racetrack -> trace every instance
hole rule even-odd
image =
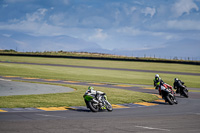
[[[196,92],[189,92],[189,98],[183,98],[178,95],[177,99],[179,103],[178,105],[172,105],[161,103],[156,106],[144,106],[132,108],[124,109],[114,109],[113,112],[103,112],[93,113],[88,110],[78,110],[56,111],[49,111],[39,112],[35,111],[31,112],[14,112],[0,113],[0,132],[7,133],[14,132],[27,133],[47,133],[51,132],[62,133],[71,132],[75,133],[88,132],[117,132],[121,133],[134,132],[151,132],[155,133],[168,132],[185,132],[195,133],[200,131],[200,93]],[[157,90],[135,88],[133,87],[122,87],[118,86],[118,88],[123,89],[135,90],[150,93],[157,93]],[[47,81],[50,82],[57,82],[55,81]]]
[[[111,132],[115,133],[140,132],[151,132],[155,133],[168,132],[196,133],[200,131],[200,104],[199,106],[200,99],[193,99],[191,94],[191,98],[187,99],[178,97],[179,104],[171,106],[167,104],[163,104],[156,106],[135,108],[125,109],[117,109],[112,112],[102,112],[94,113],[85,110],[79,111],[70,110],[66,111],[46,112],[38,112],[4,113],[0,113],[0,131],[4,133],[16,132],[25,133],[29,132],[30,133],[47,133],[51,132],[62,133],[71,132],[75,133],[88,132]]]
[[[0,61],[0,63],[6,63],[21,64],[36,65],[51,66],[67,67],[81,68],[96,69],[111,70],[126,71],[131,71],[140,72],[144,72],[159,73],[174,74],[189,75],[196,76],[200,76],[200,73],[194,73],[178,72],[162,71],[146,70],[132,69],[116,68],[100,67],[85,66],[69,65],[53,64],[48,64],[36,63],[20,62],[14,62]]]
[[[13,133],[17,132],[24,133],[70,133],[95,132],[93,133],[103,132],[108,133],[106,132],[122,133],[133,132],[138,133],[142,132],[155,133],[170,132],[191,133],[195,133],[200,132],[200,92],[189,92],[189,98],[183,98],[178,95],[176,96],[179,103],[176,105],[170,105],[162,102],[158,102],[156,106],[134,106],[130,108],[114,109],[113,112],[102,112],[94,113],[90,111],[85,108],[81,109],[73,109],[61,111],[41,111],[33,110],[29,109],[29,112],[25,112],[20,110],[16,108],[17,111],[0,112],[0,132],[5,133]],[[69,84],[75,85],[98,86],[103,87],[125,89],[153,94],[157,94],[157,90],[151,89],[153,87],[147,85],[117,84],[108,83],[82,82],[78,82],[57,80],[39,79],[11,76],[0,76],[2,78],[8,80],[19,80],[24,81],[56,83]],[[20,64],[41,65],[48,65],[64,67],[72,67],[94,69],[99,69],[125,71],[154,72],[155,73],[168,73],[175,74],[192,75],[199,76],[199,73],[193,73],[158,71],[131,69],[109,68],[95,67],[64,65],[41,64],[33,63],[26,63],[20,62]],[[3,63],[18,63],[16,62],[0,62]],[[187,88],[190,90],[195,90],[195,88]]]

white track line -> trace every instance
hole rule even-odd
[[[0,80],[5,81],[10,81],[12,80],[8,80],[6,79],[0,78]]]
[[[159,128],[148,127],[144,126],[135,126],[135,127],[147,129],[152,130],[158,130],[167,131],[171,131],[171,130]]]

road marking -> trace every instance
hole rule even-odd
[[[157,96],[158,98],[162,99],[162,96],[157,94],[151,94]]]
[[[148,127],[142,126],[135,126],[135,127],[147,129],[152,130],[158,130],[167,131],[171,131],[171,130],[159,128]]]
[[[0,78],[0,80],[5,81],[12,81],[10,80]]]
[[[153,102],[160,102],[165,103],[165,100],[159,99],[161,100],[156,100]]]
[[[153,106],[158,105],[158,104],[146,102],[143,102],[139,103],[133,103],[136,104],[147,106]]]
[[[104,85],[106,84],[100,83],[89,83],[87,84],[96,85]]]
[[[200,113],[195,113],[196,115],[200,115]]]
[[[42,79],[45,81],[58,81],[60,80],[50,79]]]
[[[65,117],[53,115],[50,115],[40,114],[35,114],[37,115],[47,117],[52,117],[63,118],[67,118]]]
[[[7,112],[9,111],[1,110],[0,108],[0,112]]]
[[[120,105],[112,104],[112,108],[116,108],[114,109],[121,108],[130,108],[125,106]]]
[[[149,89],[154,90],[156,88],[142,88],[145,89]]]
[[[64,81],[62,82],[73,83],[79,83],[81,82],[75,81]]]
[[[67,107],[45,107],[47,108],[43,107],[38,107],[40,108],[36,108],[38,109],[46,111],[55,111],[68,110]]]
[[[24,79],[40,79],[38,78],[28,78],[24,77],[26,78],[21,78]]]
[[[18,76],[16,76],[2,76],[8,78],[14,78]]]

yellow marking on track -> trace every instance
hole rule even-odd
[[[114,85],[112,86],[124,87],[131,87],[133,86],[127,85]]]
[[[151,89],[151,90],[156,88],[142,88],[145,89]]]
[[[2,76],[4,77],[11,78],[16,77],[18,76]]]
[[[152,106],[157,105],[159,104],[145,102],[140,102],[142,103],[133,103],[136,104],[147,106]]]
[[[69,107],[38,107],[40,108],[36,108],[38,109],[46,111],[55,111],[68,110],[67,108]]]
[[[125,106],[120,105],[112,104],[112,108],[130,108]]]
[[[161,102],[165,103],[165,100],[159,99],[161,100],[155,100],[155,102]]]
[[[157,94],[151,94],[156,96],[161,99],[162,99],[162,96],[161,96]]]
[[[42,79],[45,81],[58,81],[60,80],[50,79]]]
[[[40,79],[38,78],[21,78],[24,79]]]
[[[0,108],[0,112],[6,112],[8,111],[2,110]]]
[[[62,82],[73,83],[79,83],[81,82],[75,81],[64,81]]]
[[[104,85],[106,84],[100,83],[90,83],[88,84],[97,85]]]

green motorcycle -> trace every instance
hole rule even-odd
[[[108,110],[110,113],[113,109],[112,110],[112,105],[108,102],[106,94],[100,91],[88,90],[87,90],[83,96],[84,99],[87,107],[88,108],[93,112],[98,112],[100,110]]]

